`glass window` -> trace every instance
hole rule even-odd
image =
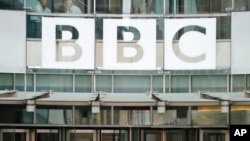
[[[57,129],[39,129],[35,131],[36,135],[36,141],[59,141],[59,139],[60,137]]]
[[[250,89],[250,75],[247,75],[247,89],[246,87],[247,90]]]
[[[129,141],[129,131],[127,130],[101,130],[101,140],[104,141]]]
[[[166,10],[167,14],[186,14],[205,13],[219,13],[228,12],[227,10],[232,7],[232,0],[166,0]]]
[[[175,130],[177,131],[171,131],[167,132],[166,137],[167,135],[167,141],[182,141],[182,137],[183,139],[181,131]]]
[[[88,75],[76,75],[75,78],[75,92],[91,92],[92,80],[90,75],[86,76]]]
[[[112,76],[104,75],[97,75],[96,78],[96,91],[111,92],[112,92]]]
[[[150,91],[150,76],[142,76],[124,75],[116,75],[118,76],[114,76],[114,92],[123,93],[123,92],[130,93],[147,93],[145,92]]]
[[[75,124],[86,125],[111,125],[111,107],[100,107],[100,113],[92,113],[91,108],[91,106],[87,106],[83,107],[76,107],[75,112]]]
[[[189,112],[188,107],[181,107],[183,106],[177,107],[171,107],[167,106],[166,109],[165,113],[158,113],[157,108],[158,107],[154,107],[153,112],[153,125],[186,125],[190,124],[189,122],[190,116]]]
[[[203,141],[225,141],[225,134],[223,133],[204,133],[203,137]]]
[[[198,76],[192,76],[192,92],[202,91],[219,92],[227,92],[227,77],[226,75],[210,76],[212,75],[200,76],[196,75]]]
[[[61,106],[36,106],[36,124],[73,124],[73,116],[72,107],[68,106],[63,107]]]
[[[73,92],[73,79],[71,75],[65,75],[47,74],[37,74],[36,79],[36,90],[39,91],[46,91],[50,90],[60,92]]]
[[[15,74],[15,81],[16,85],[15,83],[15,89],[19,91],[24,91],[24,86],[25,88],[24,84],[25,82],[24,77],[26,77],[22,74]]]
[[[53,0],[51,5],[51,9],[53,13],[63,13],[76,14],[80,14],[93,13],[93,5],[94,1],[90,0],[72,0],[72,3],[71,1],[61,0]]]
[[[144,141],[162,141],[162,130],[144,130]]]
[[[227,118],[227,113],[222,113],[221,111],[221,107],[219,106],[195,106],[193,107],[192,108],[192,124],[195,125],[207,125],[211,126],[220,125],[227,125],[228,117]]]
[[[125,107],[114,107],[114,124],[117,125],[128,125],[128,121],[130,120],[128,120],[129,110]]]
[[[172,75],[171,78],[171,92],[177,92],[175,93],[182,92],[189,92],[189,76],[176,75]]]
[[[233,85],[233,92],[243,92],[245,89],[246,82],[245,77],[245,75],[234,75],[232,76],[233,78],[233,83],[232,81]]]
[[[148,107],[115,107],[114,110],[114,124],[117,125],[149,125],[151,124],[150,115],[150,108]]]
[[[127,14],[159,14],[163,13],[163,0],[96,0],[96,13],[109,13],[122,14],[120,13]]]
[[[170,93],[170,77],[171,76],[167,75],[165,77],[165,91],[166,93]]]
[[[27,74],[26,77],[26,91],[34,91],[34,75],[31,74]]]
[[[33,112],[27,112],[26,109],[26,105],[1,105],[0,108],[0,123],[23,123],[32,124],[33,122]]]
[[[157,76],[159,75],[155,76],[153,76],[153,91],[161,93],[163,92],[163,77],[165,76],[161,75]]]
[[[13,90],[14,88],[14,81],[13,83],[14,79],[13,78],[13,74],[1,73],[0,76],[0,90]]]
[[[249,11],[250,9],[250,0],[234,0],[234,11]]]
[[[217,17],[216,20],[217,24],[216,31],[216,39],[231,39],[231,17],[229,16],[225,16],[227,17]]]
[[[24,0],[1,0],[0,3],[0,9],[17,10],[23,10],[24,4]]]
[[[250,111],[250,106],[248,105],[236,105],[238,106],[234,105],[236,106],[231,106],[231,112],[230,114],[231,124],[250,124],[250,113],[249,115]]]
[[[79,130],[67,130],[67,138],[68,140],[66,141],[94,141],[94,131],[92,130],[81,130],[77,129]]]

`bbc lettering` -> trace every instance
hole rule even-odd
[[[156,19],[103,19],[103,25],[98,25],[103,27],[103,64],[102,68],[106,70],[153,70],[157,69],[156,62],[157,55],[156,48]],[[94,19],[70,18],[62,18],[42,17],[42,68],[65,69],[94,69],[95,67],[95,24]],[[164,38],[164,70],[184,70],[207,69],[216,69],[216,18],[200,18],[198,19],[165,19],[164,24]],[[61,41],[57,40],[57,35],[61,35]],[[173,40],[178,40],[177,44],[173,44]],[[58,30],[60,34],[55,34]]]

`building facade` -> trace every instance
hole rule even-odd
[[[42,5],[38,0],[0,0],[0,16],[1,20],[0,33],[0,141],[128,141],[229,141],[230,125],[246,125],[250,123],[250,101],[249,97],[250,79],[250,65],[248,61],[248,38],[250,34],[250,12],[250,0],[74,0],[73,4],[80,9],[80,13],[67,12],[66,0],[47,0],[46,6],[48,10],[38,11],[36,5]]]

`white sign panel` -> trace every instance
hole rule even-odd
[[[103,32],[103,69],[112,70],[152,70],[156,69],[156,20],[152,19],[104,19]]]
[[[0,11],[0,20],[1,18],[0,27],[0,44],[1,42],[0,49],[0,72],[17,73],[25,73],[26,71],[26,48],[25,50],[26,44],[26,12],[21,11],[1,10]]]
[[[181,70],[212,69],[216,69],[216,18],[201,18],[199,19],[165,19],[165,37],[164,41],[165,45],[165,51],[164,68],[167,70]],[[178,40],[178,42],[173,42],[174,40]]]
[[[42,20],[42,68],[67,69],[94,69],[94,60],[95,55],[94,50],[95,52],[94,46],[95,48],[94,41],[94,28],[95,24],[94,23],[94,19],[70,18],[61,18],[47,17],[43,17]],[[61,31],[61,37],[62,41],[57,43],[56,38],[56,27],[57,25],[57,30]]]
[[[249,74],[250,72],[249,54],[250,52],[250,27],[249,29],[250,23],[250,12],[233,12],[232,15],[232,22],[231,27],[232,29],[231,34],[232,32],[231,39],[231,73],[234,74]]]

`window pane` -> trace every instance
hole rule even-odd
[[[24,4],[24,0],[1,0],[0,3],[0,9],[17,10],[23,10]]]
[[[72,107],[68,107],[54,106],[37,106],[36,109],[36,123],[39,124],[73,124],[73,118]]]
[[[115,107],[114,110],[114,124],[117,125],[150,125],[150,108],[148,107],[132,107],[134,108],[128,107]]]
[[[128,109],[125,108],[127,107],[114,107],[114,125],[128,125],[128,119],[129,113]]]
[[[86,76],[82,75],[76,75],[75,78],[75,92],[91,92],[91,85],[92,83],[91,76],[87,76],[86,74]]]
[[[129,14],[159,14],[163,13],[163,0],[96,0],[96,13],[111,13],[122,14],[120,13]]]
[[[112,76],[98,75],[96,77],[96,91],[111,92],[112,90]]]
[[[128,107],[127,110],[129,113],[129,124],[132,125],[151,125],[150,114],[150,108],[148,107],[136,107],[132,108]]]
[[[27,74],[26,77],[26,90],[29,91],[34,91],[34,76],[31,74]]]
[[[32,125],[33,121],[33,112],[27,112],[26,110],[26,106],[24,105],[1,105],[0,108],[0,123],[31,123]]]
[[[221,111],[221,107],[219,106],[200,106],[196,107],[192,107],[192,124],[195,125],[208,125],[212,126],[217,125],[227,125],[227,121],[228,121],[227,117],[227,113],[222,113]]]
[[[192,76],[192,92],[202,91],[219,92],[227,92],[227,75],[223,76],[217,75],[219,76],[212,76],[208,75],[206,76]]]
[[[111,125],[111,107],[101,107],[100,112],[101,113],[92,113],[91,108],[91,106],[86,106],[84,107],[76,107],[75,112],[75,124],[86,125]]]
[[[70,75],[60,75],[52,74],[54,75],[48,74],[38,74],[36,77],[36,90],[39,91],[46,91],[50,90],[60,92],[72,92],[73,90],[72,82],[73,84],[72,76]]]
[[[175,75],[177,76],[171,76],[171,92],[178,92],[176,93],[181,92],[189,92],[189,77],[187,76],[179,76]]]
[[[170,92],[170,78],[167,74],[165,77],[165,92],[168,93]]]
[[[216,22],[217,22],[216,35],[217,33],[216,38],[219,39],[231,39],[231,17],[229,16],[225,16],[227,17],[217,17]]]
[[[150,91],[150,76],[132,76],[126,75],[128,76],[122,75],[124,76],[114,76],[114,92],[118,92],[120,93],[124,92],[131,93],[147,93],[145,92]]]
[[[167,106],[166,109],[165,113],[158,113],[157,108],[158,107],[154,107],[153,114],[153,125],[188,125],[189,123],[189,118],[190,116],[188,111],[188,107],[180,107],[182,106],[175,107],[171,107]]]
[[[247,90],[250,89],[250,75],[247,75]]]
[[[236,105],[238,106],[234,105],[236,106],[231,106],[231,112],[230,114],[231,124],[250,124],[250,106],[248,105]]]
[[[7,90],[5,89],[9,90],[13,90],[14,89],[13,84],[14,84],[13,79],[13,74],[7,74],[3,73],[1,74],[0,75],[0,90]]]
[[[234,75],[232,76],[233,78],[233,83],[232,81],[233,85],[233,92],[243,92],[245,89],[245,75]]]
[[[249,11],[250,9],[249,10],[250,6],[250,0],[234,0],[234,11]]]
[[[166,0],[166,11],[167,13],[176,14],[186,14],[205,13],[223,13],[228,12],[228,9],[232,7],[232,3],[231,0]]]
[[[24,82],[25,84],[24,80],[25,82],[24,78],[24,74],[15,74],[15,84],[16,82],[15,86],[16,88],[15,89],[19,91],[24,91]]]
[[[161,75],[159,76],[153,76],[153,91],[161,93],[162,91],[163,93],[163,77],[165,76]]]

